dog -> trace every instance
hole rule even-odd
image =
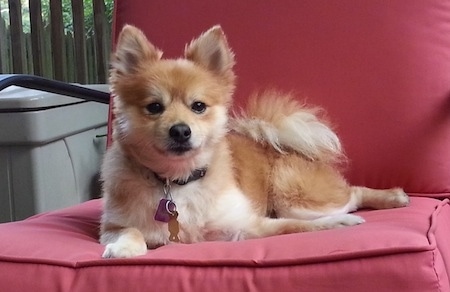
[[[409,198],[401,188],[378,190],[349,185],[339,170],[345,157],[338,137],[318,109],[307,106],[290,94],[283,94],[273,90],[265,91],[250,98],[246,110],[231,115],[232,98],[235,87],[234,55],[220,26],[212,27],[186,46],[184,57],[177,59],[163,59],[161,51],[148,41],[143,32],[134,26],[126,25],[121,32],[111,61],[110,82],[114,105],[113,142],[105,155],[101,172],[104,202],[99,241],[105,246],[103,258],[127,258],[146,254],[148,250],[174,242],[187,243],[222,240],[227,241],[251,239],[291,233],[315,231],[362,224],[364,218],[350,213],[360,208],[384,209],[408,206]]]

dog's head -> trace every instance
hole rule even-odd
[[[114,101],[114,139],[136,158],[147,164],[163,159],[181,160],[193,157],[207,148],[212,147],[225,136],[228,110],[234,86],[235,76],[233,72],[234,56],[227,43],[225,35],[219,26],[214,26],[186,46],[184,58],[175,59],[162,59],[162,52],[149,42],[141,30],[127,24],[123,29],[119,37],[116,50],[112,58],[110,80]]]

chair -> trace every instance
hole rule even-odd
[[[410,207],[388,210],[364,210],[357,213],[366,219],[365,224],[341,229],[279,236],[238,242],[207,242],[195,244],[173,244],[149,251],[145,256],[127,259],[101,259],[103,248],[98,242],[98,231],[102,200],[93,200],[61,210],[36,215],[23,221],[0,224],[0,286],[3,291],[312,291],[450,291],[450,74],[450,2],[435,0],[424,1],[380,0],[361,1],[289,0],[170,1],[116,0],[114,28],[114,39],[125,23],[133,24],[143,29],[150,40],[171,57],[181,55],[185,43],[215,24],[221,24],[236,55],[238,81],[235,104],[241,106],[252,91],[268,87],[295,91],[299,97],[324,108],[335,125],[350,161],[345,175],[352,184],[381,188],[402,186],[411,197]]]

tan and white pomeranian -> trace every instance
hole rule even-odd
[[[108,149],[102,168],[104,207],[101,226],[101,243],[107,246],[102,257],[109,258],[131,257],[145,254],[148,248],[155,248],[173,242],[189,243],[217,240],[242,240],[291,233],[322,230],[364,223],[364,218],[347,213],[362,208],[391,208],[407,206],[409,199],[402,189],[377,190],[349,185],[338,170],[337,164],[343,156],[339,139],[326,123],[320,120],[316,109],[307,108],[291,96],[270,91],[251,98],[245,111],[233,117],[229,116],[235,84],[234,57],[220,26],[214,26],[186,46],[184,58],[162,60],[162,52],[149,42],[141,31],[135,27],[128,25],[122,29],[112,61],[110,79],[114,102],[113,145]]]

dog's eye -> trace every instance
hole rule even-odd
[[[153,103],[151,103],[146,106],[147,111],[151,114],[159,114],[163,112],[164,111],[164,107],[161,103],[155,102]]]
[[[206,109],[206,104],[202,102],[197,102],[199,101],[195,102],[191,105],[192,112],[193,111],[198,114],[203,113]]]

